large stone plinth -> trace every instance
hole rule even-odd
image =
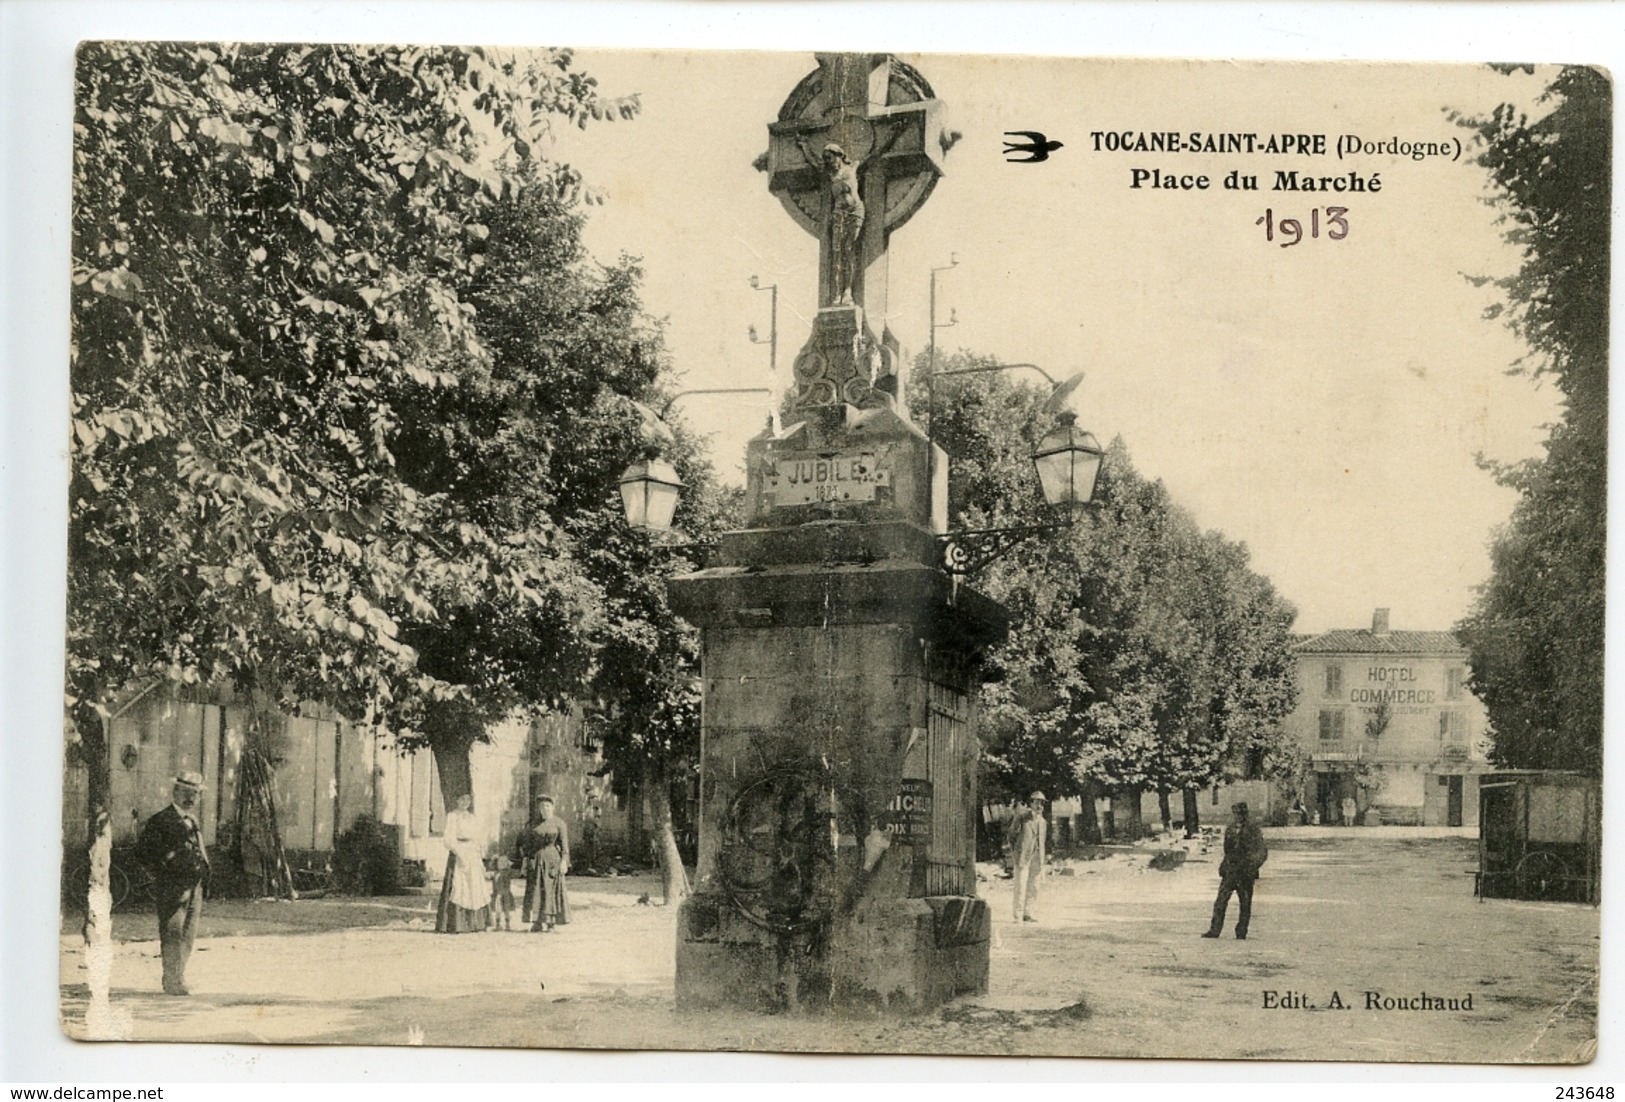
[[[871,902],[862,916],[832,938],[829,955],[783,950],[777,937],[741,919],[727,896],[709,891],[686,900],[680,909],[677,954],[677,1003],[682,1008],[738,1007],[766,1011],[782,1009],[793,981],[798,1007],[866,1007],[904,1013],[926,1010],[958,995],[987,993],[991,915],[984,900],[961,896]]]
[[[889,410],[834,407],[751,445],[747,507],[754,527],[724,536],[715,566],[670,582],[672,605],[702,631],[704,714],[699,862],[695,893],[681,908],[677,966],[678,1005],[784,1006],[849,1005],[922,1010],[956,994],[986,990],[990,926],[985,903],[976,898],[974,863],[978,743],[973,716],[980,657],[1005,631],[1003,609],[939,569],[932,521],[940,509],[940,469],[917,430]]]

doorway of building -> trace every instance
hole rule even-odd
[[[1460,775],[1452,775],[1447,777],[1448,783],[1447,806],[1447,825],[1453,827],[1459,827],[1463,825],[1463,811],[1464,777]]]
[[[1336,825],[1341,823],[1341,801],[1349,792],[1350,786],[1344,773],[1319,773],[1317,778],[1316,809],[1319,815],[1319,823],[1323,825]]]

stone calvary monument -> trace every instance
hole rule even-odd
[[[987,987],[991,918],[974,885],[977,744],[974,705],[982,656],[1007,630],[1002,608],[954,580],[938,565],[937,536],[946,531],[946,460],[901,408],[904,366],[886,318],[888,239],[931,195],[952,139],[941,129],[940,105],[918,71],[886,54],[829,54],[792,92],[770,130],[766,164],[771,192],[820,243],[819,306],[811,337],[797,356],[785,423],[747,445],[747,528],[724,534],[708,568],[670,581],[671,601],[702,633],[703,723],[699,856],[695,892],[680,907],[676,986],[678,1006],[922,1008]]]

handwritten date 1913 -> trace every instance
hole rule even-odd
[[[1308,236],[1312,239],[1321,238],[1323,215],[1325,226],[1325,237],[1330,240],[1342,240],[1348,236],[1350,228],[1347,218],[1348,208],[1337,206],[1330,206],[1323,209],[1313,207],[1309,212],[1309,227]],[[1304,238],[1304,225],[1298,218],[1276,219],[1272,209],[1267,208],[1264,214],[1254,222],[1265,227],[1267,242],[1274,242],[1277,236],[1281,237],[1280,247],[1285,248],[1299,244]]]

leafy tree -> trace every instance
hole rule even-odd
[[[70,737],[89,770],[92,886],[86,945],[92,965],[92,1027],[105,1012],[108,824],[106,718],[117,693],[154,678],[179,686],[233,683],[268,711],[314,700],[411,743],[461,735],[494,709],[553,702],[586,676],[598,589],[569,553],[571,536],[542,504],[551,470],[530,451],[539,425],[525,416],[536,389],[495,355],[475,306],[494,234],[545,196],[562,253],[535,257],[538,269],[568,256],[568,207],[582,192],[567,166],[537,164],[551,122],[632,116],[637,102],[604,100],[565,51],[514,56],[482,50],[92,43],[80,49],[76,95],[68,669]],[[586,300],[625,305],[631,272],[625,268],[576,290]],[[613,316],[574,352],[579,367]],[[550,271],[566,281],[582,273],[562,261]]]
[[[642,272],[630,257],[602,267],[589,260],[580,241],[581,214],[550,182],[530,181],[493,213],[487,258],[470,296],[478,330],[491,348],[493,385],[500,386],[499,415],[448,448],[426,430],[431,466],[453,485],[452,494],[519,513],[503,517],[508,525],[539,515],[563,534],[581,583],[590,589],[589,614],[554,639],[567,640],[580,665],[572,670],[571,692],[596,702],[592,721],[608,763],[634,798],[648,798],[653,812],[668,900],[683,892],[683,872],[672,830],[669,788],[698,753],[697,638],[666,604],[665,579],[686,561],[673,542],[703,539],[723,527],[727,505],[696,440],[677,422],[672,440],[660,446],[649,437],[650,408],[668,404],[661,331],[643,312],[637,293]],[[621,471],[659,446],[686,484],[672,539],[653,538],[627,529],[617,485]],[[421,412],[425,429],[454,423],[462,402]],[[476,638],[465,652],[484,660],[491,650]],[[480,737],[483,727],[470,722],[465,739]],[[479,611],[480,622],[502,610],[487,606]]]
[[[589,690],[601,704],[594,721],[607,762],[630,791],[649,801],[665,902],[672,903],[689,890],[673,828],[673,789],[682,787],[699,761],[700,727],[699,634],[668,605],[666,581],[672,574],[696,568],[704,554],[691,541],[705,541],[724,529],[737,526],[740,496],[719,488],[693,437],[677,424],[676,440],[664,447],[663,456],[675,465],[685,485],[675,524],[675,541],[628,530],[617,502],[612,510],[579,514],[573,526],[587,549],[586,568],[603,586],[607,604],[595,642],[597,659]]]
[[[1248,565],[1247,550],[1215,533],[1203,533],[1160,484],[1140,477],[1119,439],[1108,448],[1092,512],[1073,527],[1025,544],[988,568],[976,583],[1005,604],[1014,619],[1010,641],[991,658],[998,677],[982,691],[988,741],[983,773],[989,792],[1016,799],[1035,788],[1092,798],[1098,791],[1159,791],[1167,819],[1169,792],[1186,792],[1187,822],[1193,822],[1194,791],[1231,772],[1239,772],[1279,738],[1279,721],[1294,704],[1287,630],[1295,614]],[[934,402],[916,400],[916,409],[935,407],[934,435],[953,457],[949,509],[959,527],[1007,526],[1046,520],[1028,457],[1050,425],[1045,392],[992,373],[941,379]],[[945,361],[944,371],[991,362],[962,354]]]
[[[469,790],[467,755],[470,744],[485,737],[485,724],[521,708],[563,708],[567,699],[590,693],[603,642],[643,622],[619,604],[615,592],[647,569],[646,556],[629,555],[616,479],[644,446],[640,402],[657,400],[665,358],[659,328],[643,313],[638,294],[641,272],[629,257],[605,267],[589,259],[580,238],[582,215],[555,183],[525,172],[490,212],[484,261],[466,293],[489,363],[463,373],[459,385],[401,411],[399,470],[419,493],[439,495],[463,522],[503,536],[510,543],[534,539],[524,557],[542,585],[564,598],[526,612],[500,587],[479,582],[458,593],[455,613],[415,623],[406,636],[419,650],[419,667],[450,683],[469,687],[468,698],[433,710],[442,722],[409,743],[433,746],[448,796]]]
[[[1297,744],[1283,733],[1281,722],[1297,705],[1297,682],[1291,632],[1298,610],[1278,593],[1269,579],[1252,571],[1247,547],[1211,532],[1203,537],[1215,566],[1210,572],[1210,597],[1218,609],[1213,628],[1220,672],[1211,706],[1213,720],[1227,747],[1221,774],[1228,779],[1267,777],[1292,783],[1296,766],[1286,749]],[[1196,824],[1195,793],[1187,789],[1186,816],[1187,830]]]
[[[1122,440],[1112,441],[1097,497],[1101,504],[1091,520],[1093,537],[1086,562],[1094,583],[1085,616],[1096,627],[1093,648],[1097,653],[1094,698],[1085,704],[1080,729],[1082,740],[1073,768],[1088,790],[1127,791],[1136,810],[1143,789],[1163,790],[1176,778],[1204,767],[1202,745],[1209,733],[1193,710],[1207,676],[1207,655],[1180,606],[1191,596],[1189,577],[1174,581],[1187,562],[1183,552],[1195,534],[1195,525],[1174,505],[1162,484],[1146,482],[1133,467]]]
[[[1610,81],[1600,69],[1564,67],[1541,98],[1551,109],[1535,121],[1508,103],[1483,118],[1459,118],[1483,143],[1477,162],[1488,169],[1506,237],[1523,255],[1518,272],[1496,282],[1505,302],[1491,311],[1527,342],[1530,352],[1512,370],[1553,381],[1565,399],[1562,420],[1551,430],[1544,460],[1492,468],[1500,481],[1521,494],[1514,513],[1491,545],[1493,572],[1471,613],[1457,628],[1471,651],[1472,689],[1485,701],[1492,731],[1494,760],[1509,767],[1577,769],[1600,776],[1604,675],[1610,179],[1612,118]]]

